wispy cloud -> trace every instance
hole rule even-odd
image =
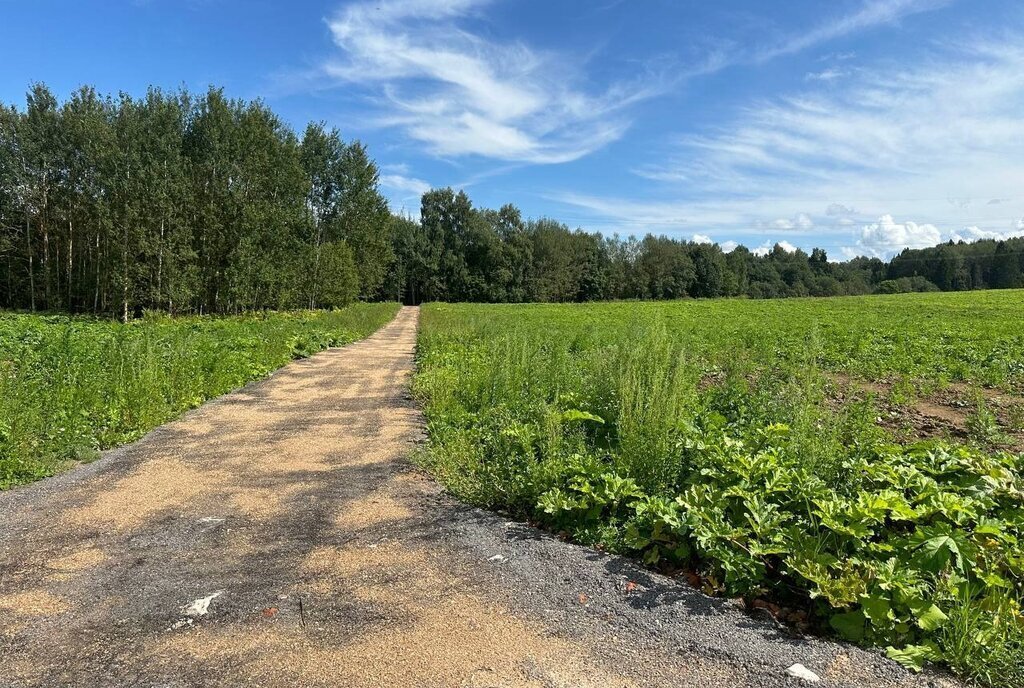
[[[388,199],[391,210],[419,218],[421,196],[432,188],[431,183],[410,175],[408,164],[392,164],[383,166],[379,179],[379,183]]]
[[[830,67],[818,72],[808,72],[805,77],[807,81],[814,81],[829,82],[837,80],[847,75],[847,71],[838,68]]]
[[[379,181],[382,187],[396,192],[408,194],[409,197],[418,198],[428,191],[432,188],[430,184],[423,180],[398,174],[385,174],[380,176]]]
[[[328,24],[341,55],[324,65],[325,72],[334,79],[365,86],[374,96],[379,107],[377,125],[397,127],[438,156],[476,155],[507,161],[538,163],[557,163],[575,160],[621,137],[630,124],[627,108],[659,91],[655,81],[643,79],[635,83],[614,83],[598,93],[581,88],[565,57],[545,53],[519,42],[499,43],[472,32],[473,22],[489,0],[373,0],[348,4]]]
[[[895,25],[905,18],[915,15],[940,9],[951,4],[957,0],[864,0],[854,11],[838,16],[833,16],[802,31],[791,33],[781,38],[767,39],[753,46],[733,46],[729,51],[716,51],[697,68],[692,71],[692,75],[709,74],[739,65],[763,64],[778,58],[806,51],[845,37],[880,27]],[[830,82],[848,75],[849,70],[834,66],[805,74],[808,81]],[[826,54],[820,58],[822,62],[842,63],[857,57],[855,52],[848,51]]]
[[[689,78],[712,74],[737,64],[762,62],[806,49],[849,34],[947,4],[952,0],[867,0],[854,12],[761,47],[735,50],[715,48],[687,68],[676,64],[660,73],[642,73],[633,81],[608,83],[597,87],[581,85],[588,80],[575,56],[540,50],[520,41],[498,41],[491,38],[484,14],[494,0],[357,0],[344,5],[327,23],[340,54],[322,64],[319,73],[330,80],[361,86],[372,102],[369,126],[396,128],[437,157],[478,156],[508,162],[546,164],[574,161],[623,137],[631,124],[634,104],[664,93]],[[818,80],[833,80],[842,73],[837,69],[826,69],[812,75]],[[307,72],[300,81],[311,83]]]
[[[712,232],[745,230],[747,234],[773,229],[805,234],[795,219],[805,215],[813,224],[814,242],[839,248],[865,242],[860,230],[886,216],[914,218],[919,227],[939,227],[944,238],[965,227],[1001,234],[1024,212],[1024,195],[1019,184],[1024,175],[1024,48],[1010,38],[963,41],[971,47],[953,53],[930,51],[912,67],[885,61],[859,68],[840,89],[825,85],[810,85],[802,92],[747,104],[727,126],[678,139],[675,161],[643,167],[636,174],[660,182],[657,200],[592,198],[562,193],[559,200],[608,220],[629,217],[672,218],[676,226]]]
[[[931,11],[950,4],[954,0],[867,0],[858,10],[823,23],[806,32],[795,34],[782,41],[757,50],[754,55],[755,59],[762,62],[784,55],[796,53],[839,38],[881,25],[894,23],[905,17],[923,12]]]

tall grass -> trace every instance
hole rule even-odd
[[[173,319],[157,315],[126,324],[86,318],[0,314],[0,489],[47,476],[70,462],[94,459],[101,450],[134,440],[156,426],[205,401],[269,374],[290,360],[367,336],[394,316],[398,306],[392,304],[359,304],[333,312],[270,313],[237,317]]]
[[[1024,337],[1019,330],[1021,291],[769,302],[729,301],[510,306],[430,305],[423,310],[415,391],[425,404],[430,442],[422,463],[458,495],[478,505],[510,511],[591,544],[697,572],[707,589],[751,597],[767,596],[811,619],[817,630],[884,647],[908,666],[942,658],[965,675],[999,686],[1020,686],[1021,595],[1024,590],[1024,510],[1020,505],[1024,456],[1003,452],[995,442],[966,440],[906,442],[877,420],[887,411],[874,396],[842,394],[839,379],[883,380],[905,400],[947,383],[999,387],[1005,394],[1024,394]]]

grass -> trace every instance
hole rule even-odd
[[[98,458],[99,451],[133,441],[153,428],[206,401],[269,374],[293,359],[304,357],[331,346],[339,346],[367,336],[392,318],[397,311],[396,304],[358,304],[332,312],[273,313],[224,318],[194,317],[173,319],[157,315],[125,324],[79,317],[0,314],[0,489],[40,479],[74,463]]]
[[[627,553],[672,572],[686,571],[708,592],[770,599],[785,621],[879,647],[912,669],[941,659],[966,676],[997,686],[1021,686],[1024,573],[1023,455],[1013,450],[1013,413],[1001,416],[987,406],[964,409],[963,429],[920,424],[914,405],[950,388],[981,399],[984,392],[1018,400],[1024,395],[1024,337],[1019,330],[1021,291],[776,301],[720,301],[509,306],[431,305],[424,307],[415,390],[425,405],[431,442],[423,463],[459,496],[481,506],[502,509],[608,551]]]

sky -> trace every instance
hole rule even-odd
[[[0,47],[0,101],[24,107],[24,93],[33,82],[45,82],[62,98],[84,83],[105,92],[143,95],[148,85],[196,90],[219,85],[232,97],[262,99],[300,133],[308,121],[321,121],[366,144],[381,168],[381,186],[395,211],[417,216],[420,193],[434,186],[463,188],[479,207],[515,203],[527,218],[550,217],[604,235],[656,234],[763,250],[780,242],[786,249],[824,247],[833,260],[863,255],[887,258],[900,250],[952,240],[1024,236],[1024,5],[1017,0],[359,0],[33,0],[0,0],[5,32]]]

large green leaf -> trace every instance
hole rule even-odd
[[[584,411],[576,409],[572,409],[561,412],[560,416],[563,422],[580,421],[588,421],[600,424],[604,424],[604,419],[594,414]]]
[[[948,619],[947,615],[936,605],[928,600],[920,599],[914,599],[908,602],[908,606],[916,618],[918,626],[925,631],[934,631],[943,625]]]
[[[959,569],[963,570],[960,548],[956,540],[950,535],[940,535],[923,540],[917,550],[915,561],[919,567],[932,573],[939,573],[952,561]]]
[[[866,595],[861,597],[861,602],[863,614],[877,626],[882,622],[888,620],[891,609],[891,602],[888,598],[877,595]]]
[[[901,649],[890,646],[887,649],[887,656],[909,669],[916,672],[920,672],[926,661],[937,661],[941,659],[941,653],[937,645],[931,641],[926,641],[921,645],[909,645]]]
[[[837,614],[830,619],[830,625],[843,637],[848,640],[859,642],[864,638],[866,617],[860,609],[855,611]]]

